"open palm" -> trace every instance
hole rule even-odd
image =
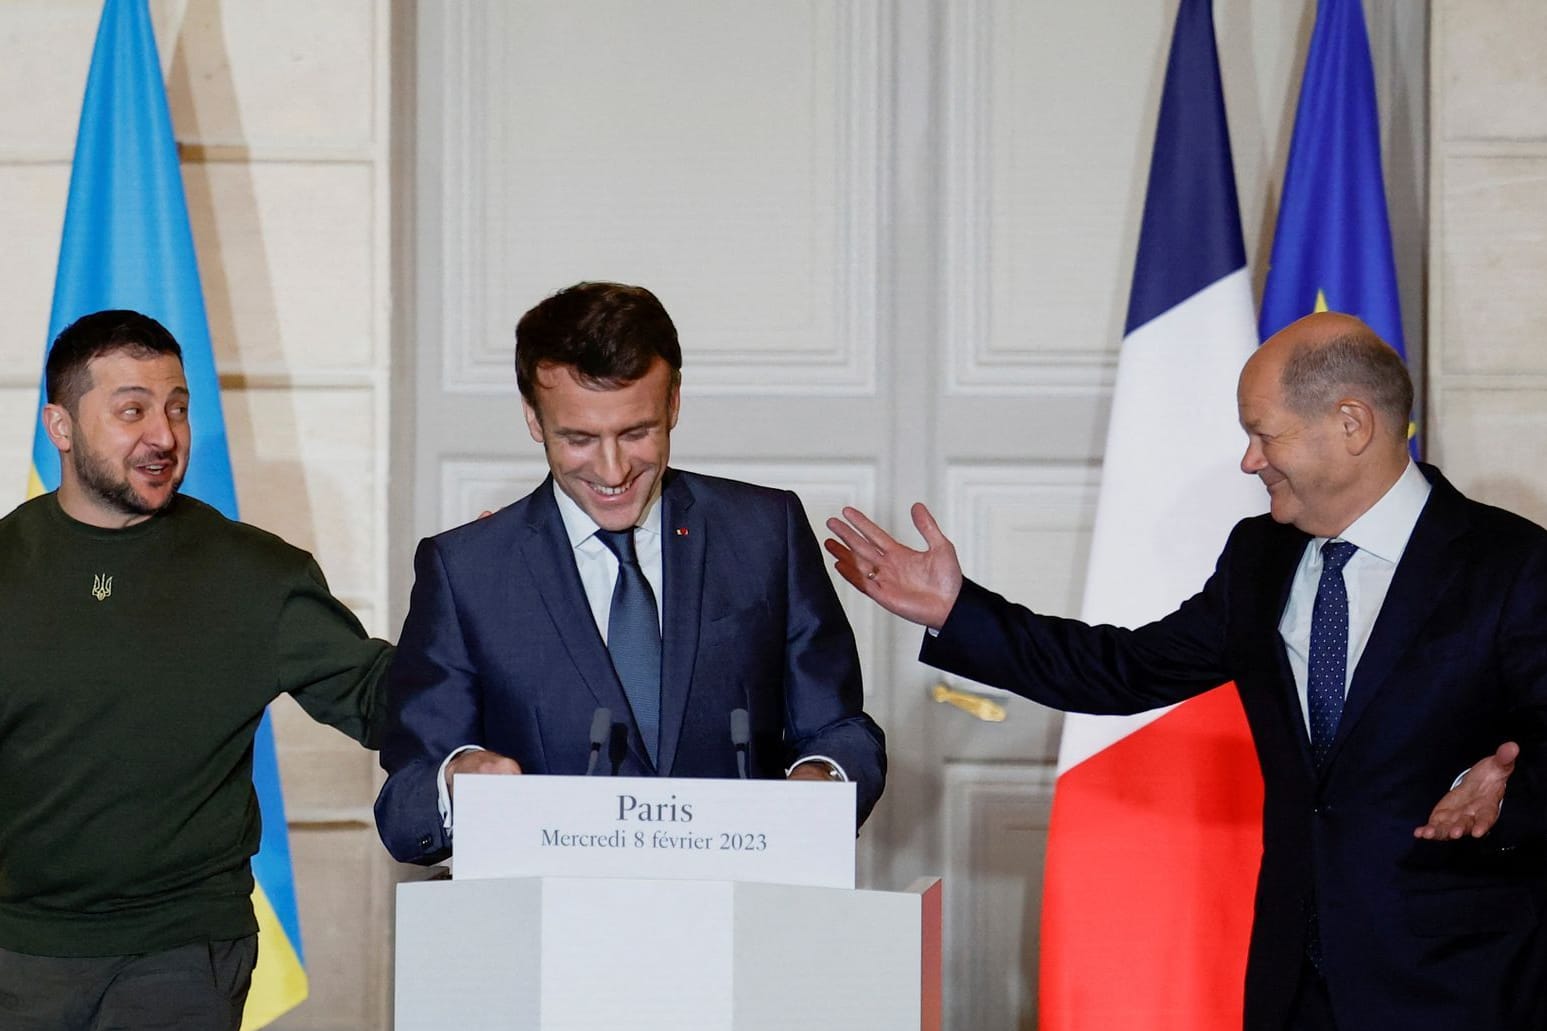
[[[890,612],[921,625],[938,629],[943,625],[960,591],[963,575],[955,550],[923,503],[915,503],[911,510],[912,520],[927,546],[921,551],[902,545],[860,511],[849,506],[842,510],[842,518],[830,518],[825,525],[838,538],[825,540],[825,549],[836,558],[835,567],[844,579]]]

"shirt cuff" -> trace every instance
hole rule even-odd
[[[1460,786],[1466,776],[1470,773],[1472,768],[1470,766],[1454,779],[1449,790],[1454,790]],[[1502,808],[1503,800],[1501,797],[1497,811],[1498,815],[1502,815]]]
[[[469,751],[480,750],[482,746],[476,745],[463,745],[452,751],[439,766],[436,777],[438,809],[444,830],[450,835],[452,828],[452,797],[446,781],[446,769],[450,762],[459,755]]]
[[[842,766],[835,760],[829,757],[821,755],[810,755],[799,758],[785,770],[786,777],[799,765],[810,762],[819,762],[827,765],[830,769],[838,774],[838,780],[845,783],[850,780]]]

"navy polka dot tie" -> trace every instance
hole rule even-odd
[[[1325,763],[1340,721],[1346,687],[1349,620],[1348,597],[1343,574],[1344,567],[1358,549],[1347,541],[1329,540],[1321,547],[1323,566],[1313,609],[1309,644],[1307,692],[1312,749],[1318,768]]]
[[[632,710],[647,752],[654,763],[658,747],[662,651],[656,598],[637,560],[633,530],[613,531],[599,529],[595,535],[619,559],[619,571],[611,602],[607,645],[616,671]]]

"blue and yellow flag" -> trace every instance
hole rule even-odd
[[[1329,309],[1357,315],[1406,358],[1398,287],[1383,179],[1378,115],[1368,39],[1360,0],[1321,0],[1307,56],[1259,323],[1262,340],[1310,312]]]
[[[90,67],[74,158],[48,335],[50,342],[75,318],[106,308],[132,308],[163,322],[180,344],[192,401],[190,467],[182,489],[235,519],[237,506],[215,366],[168,103],[146,0],[106,0]],[[255,741],[254,778],[263,822],[261,848],[253,863],[261,948],[243,1028],[260,1028],[305,999],[307,991],[283,803],[271,723],[265,715]],[[59,457],[41,426],[44,393],[41,389],[28,497],[59,487]]]

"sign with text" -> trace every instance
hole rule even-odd
[[[458,879],[559,876],[716,880],[854,889],[856,788],[852,783],[658,778],[458,775],[455,782],[453,878]]]

